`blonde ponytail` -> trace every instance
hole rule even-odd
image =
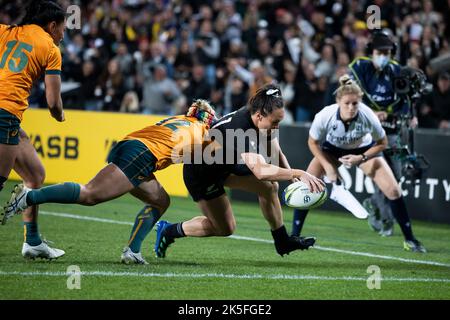
[[[339,100],[345,95],[350,94],[355,94],[359,96],[361,98],[363,95],[361,88],[357,85],[355,81],[351,79],[349,75],[344,75],[339,78],[339,87],[336,91],[336,99]]]

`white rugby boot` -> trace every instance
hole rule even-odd
[[[65,251],[58,249],[49,247],[46,241],[42,241],[42,243],[36,246],[32,246],[27,243],[23,243],[22,252],[23,257],[27,259],[31,259],[33,260],[36,258],[41,258],[50,260],[55,259],[62,257],[65,253]]]
[[[147,265],[148,263],[142,256],[141,252],[136,253],[132,252],[132,251],[129,247],[125,247],[121,256],[121,262],[128,265],[131,264],[140,264]]]
[[[8,220],[14,215],[21,214],[24,209],[28,208],[26,201],[27,193],[32,190],[23,185],[25,184],[17,184],[14,188],[10,200],[6,204],[1,211],[2,218],[1,225],[5,225]]]

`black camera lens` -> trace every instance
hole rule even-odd
[[[394,80],[394,89],[396,93],[401,94],[406,94],[409,92],[410,86],[409,80],[407,78],[399,77]]]

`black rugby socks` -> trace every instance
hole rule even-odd
[[[412,231],[412,228],[409,216],[406,207],[403,197],[394,200],[390,200],[389,203],[393,214],[401,229],[404,236],[407,241],[411,240],[415,240],[415,238]]]
[[[178,223],[172,224],[166,227],[164,231],[164,235],[171,238],[178,238],[185,237],[184,230],[183,232],[182,226],[182,222]]]

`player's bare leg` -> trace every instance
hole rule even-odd
[[[0,157],[1,159],[0,164],[0,193],[4,186],[4,184],[7,180],[11,171],[14,166],[14,164],[17,154],[19,146],[18,145],[14,145],[0,144]],[[0,221],[3,226],[9,220],[9,216],[6,212],[4,207],[0,207]]]
[[[278,183],[274,182],[258,180],[254,175],[242,176],[230,175],[225,182],[225,186],[250,192],[257,194],[262,212],[265,218],[269,223],[277,252],[281,255],[288,254],[293,250],[302,249],[300,250],[307,249],[315,243],[315,238],[311,237],[303,238],[288,236],[284,223],[282,210],[278,195]]]
[[[221,236],[229,236],[235,231],[236,224],[230,203],[226,193],[216,198],[209,200],[199,200],[198,205],[204,216],[199,216],[187,221],[174,224],[171,224],[166,221],[160,221],[157,225],[157,236],[154,250],[158,258],[165,258],[167,247],[178,238],[187,236],[198,237]]]
[[[270,181],[262,181],[257,179],[254,175],[242,176],[230,175],[225,182],[225,186],[229,187],[233,189],[237,189],[257,194],[259,202],[263,215],[269,224],[272,230],[275,230],[279,228],[283,225],[283,215],[281,205],[278,196],[278,183]]]
[[[144,202],[144,206],[137,215],[131,231],[129,240],[127,245],[123,250],[121,257],[121,262],[127,264],[147,264],[141,253],[141,246],[145,238],[162,215],[170,205],[170,200],[169,196],[160,183],[156,179],[154,175],[149,179],[141,184],[130,192],[135,197]]]
[[[18,149],[18,145],[14,145],[0,144],[0,159],[1,157],[0,166],[0,193],[3,188],[4,184],[9,176],[10,173],[14,165],[14,163]]]
[[[400,198],[401,194],[400,188],[391,169],[389,167],[386,161],[381,157],[376,157],[360,165],[360,167],[366,175],[373,179],[373,180],[377,185],[386,197],[390,200],[394,200]]]
[[[43,242],[40,236],[38,228],[38,206],[35,205],[23,210],[22,217],[24,225],[24,241],[22,249],[22,254],[24,257],[33,259],[38,257],[48,259],[55,259],[62,256],[66,253],[62,250],[49,247],[47,243]],[[20,133],[20,140],[16,160],[14,165],[14,169],[23,180],[24,185],[29,188],[40,188],[44,182],[45,176],[45,170],[34,148],[31,144],[29,139],[25,132],[21,128]]]
[[[90,181],[86,185],[70,182],[48,186],[40,189],[30,189],[22,185],[16,186],[11,199],[5,207],[5,214],[10,216],[22,213],[22,211],[30,206],[45,203],[65,203],[78,204],[90,206],[110,200],[114,199],[134,189],[133,185],[126,176],[116,165],[111,163],[105,167]]]
[[[20,141],[18,147],[17,157],[14,165],[14,169],[23,180],[25,186],[32,189],[36,189],[41,187],[45,179],[45,170],[38,156],[36,151],[30,142],[29,138],[23,130],[20,130]],[[33,222],[37,223],[38,217],[38,206],[32,206],[26,209],[22,214],[23,222],[28,223]]]
[[[183,222],[183,230],[186,236],[204,237],[211,236],[228,236],[234,233],[236,223],[230,202],[226,194],[224,194],[212,200],[199,200],[198,205],[204,216],[199,216],[187,221]]]
[[[134,187],[122,170],[118,168],[114,163],[110,163],[97,173],[95,177],[85,185],[80,185],[80,190],[79,197],[76,203],[89,206],[94,205],[117,198],[128,192],[132,191]]]

